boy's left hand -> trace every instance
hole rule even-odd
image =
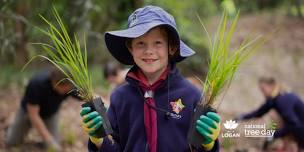
[[[196,128],[199,133],[203,136],[205,140],[203,144],[202,142],[202,146],[207,150],[211,150],[213,148],[215,141],[218,137],[220,132],[220,123],[221,121],[219,115],[213,112],[209,112],[205,115],[201,115],[199,119],[196,123]]]

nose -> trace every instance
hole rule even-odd
[[[152,55],[154,51],[152,50],[154,49],[151,45],[147,45],[145,50],[144,53],[146,55]]]

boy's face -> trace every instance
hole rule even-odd
[[[168,50],[169,50],[167,34],[166,34],[165,30],[160,28],[161,27],[157,27],[152,29],[145,34],[137,38],[134,38],[131,43],[129,49],[137,66],[139,66],[144,73],[147,74],[154,74],[163,72],[166,68],[168,64]],[[174,51],[170,51],[170,54],[174,54]]]

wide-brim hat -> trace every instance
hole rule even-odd
[[[135,11],[129,16],[128,21],[128,28],[124,30],[112,31],[105,33],[105,42],[107,47],[110,52],[117,60],[123,64],[130,65],[134,64],[133,58],[126,45],[126,40],[139,37],[143,35],[153,28],[159,26],[165,26],[169,30],[173,37],[176,41],[178,46],[178,54],[174,57],[173,62],[179,62],[188,57],[196,53],[181,40],[177,30],[175,20],[171,15],[161,8],[156,6],[145,6],[147,7],[140,8]]]

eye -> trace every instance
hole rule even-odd
[[[135,47],[137,48],[141,48],[145,46],[145,43],[143,41],[139,41],[135,43],[134,46]]]
[[[143,46],[144,44],[144,42],[140,41],[135,44],[138,46]]]
[[[163,42],[161,41],[156,41],[155,44],[163,44]]]

